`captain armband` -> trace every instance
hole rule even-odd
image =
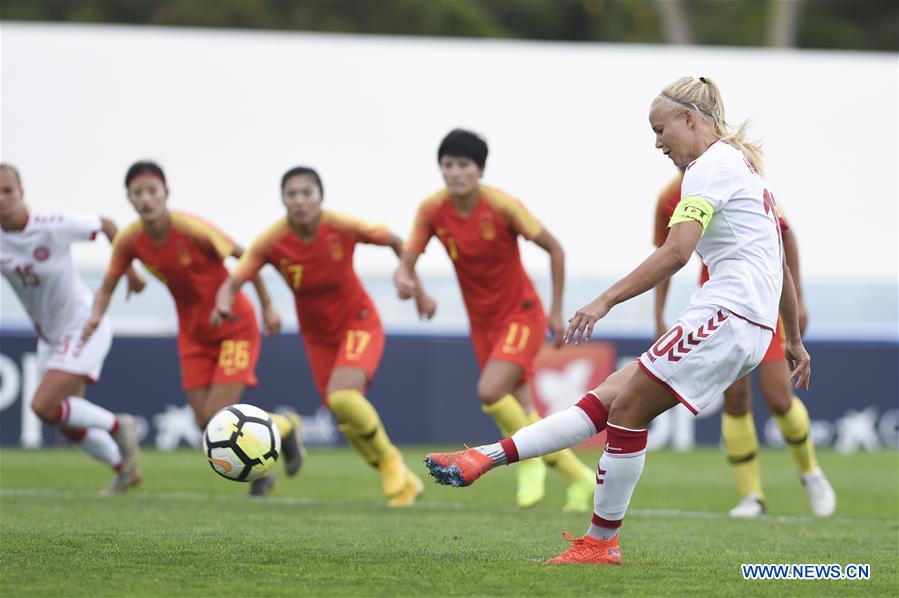
[[[713,206],[706,200],[697,196],[690,196],[684,198],[678,203],[668,224],[669,228],[681,222],[694,221],[701,223],[703,234],[706,230],[714,212]]]

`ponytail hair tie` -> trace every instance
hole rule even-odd
[[[706,78],[701,76],[699,79],[702,83],[706,84],[709,82],[705,79]]]

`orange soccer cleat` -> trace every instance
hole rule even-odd
[[[466,450],[447,453],[429,453],[424,461],[428,468],[432,477],[440,484],[458,487],[469,486],[484,474],[494,467],[494,462],[490,457],[472,448],[466,448]]]
[[[618,544],[618,536],[605,540],[599,540],[586,535],[580,538],[574,538],[567,532],[563,532],[563,537],[572,543],[570,547],[558,556],[545,562],[545,564],[595,564],[622,565],[621,553]]]

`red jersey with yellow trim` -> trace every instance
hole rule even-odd
[[[217,328],[208,323],[218,289],[228,276],[223,260],[232,254],[236,244],[215,226],[193,215],[172,211],[169,231],[164,241],[160,244],[151,239],[139,220],[120,230],[114,240],[111,260],[107,275],[116,278],[120,277],[135,258],[140,260],[149,271],[168,287],[174,299],[179,319],[179,334],[200,342],[229,338],[231,331],[246,328],[248,320],[256,327],[255,314],[249,301],[241,294],[235,304],[234,314],[239,317],[234,322],[227,321]]]
[[[389,245],[391,236],[386,226],[370,224],[358,219],[323,210],[317,234],[311,242],[303,241],[290,227],[286,217],[279,220],[255,240],[242,257],[232,275],[240,282],[248,280],[267,263],[272,264],[281,274],[294,295],[297,314],[304,337],[333,342],[352,319],[357,318],[366,310],[376,310],[353,268],[353,256],[356,243]]]
[[[507,316],[523,309],[542,309],[538,295],[522,264],[517,240],[518,234],[531,241],[543,231],[542,225],[525,207],[520,201],[495,188],[481,185],[479,199],[471,213],[466,215],[459,212],[452,202],[448,191],[444,189],[425,199],[419,206],[412,231],[405,248],[416,253],[422,253],[432,236],[437,236],[453,263],[472,326],[487,327],[500,324]]]
[[[668,230],[668,224],[681,198],[681,183],[684,175],[679,174],[666,186],[660,194],[657,203],[655,216],[653,242],[656,247],[661,247],[667,238]],[[778,215],[781,235],[790,228],[780,205],[775,205]],[[703,264],[700,276],[700,286],[709,280],[708,268]]]

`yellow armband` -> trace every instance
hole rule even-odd
[[[669,221],[668,226],[669,228],[678,223],[692,220],[701,223],[703,233],[705,232],[714,212],[713,206],[706,200],[697,196],[691,196],[682,199],[677,205],[672,216]]]

